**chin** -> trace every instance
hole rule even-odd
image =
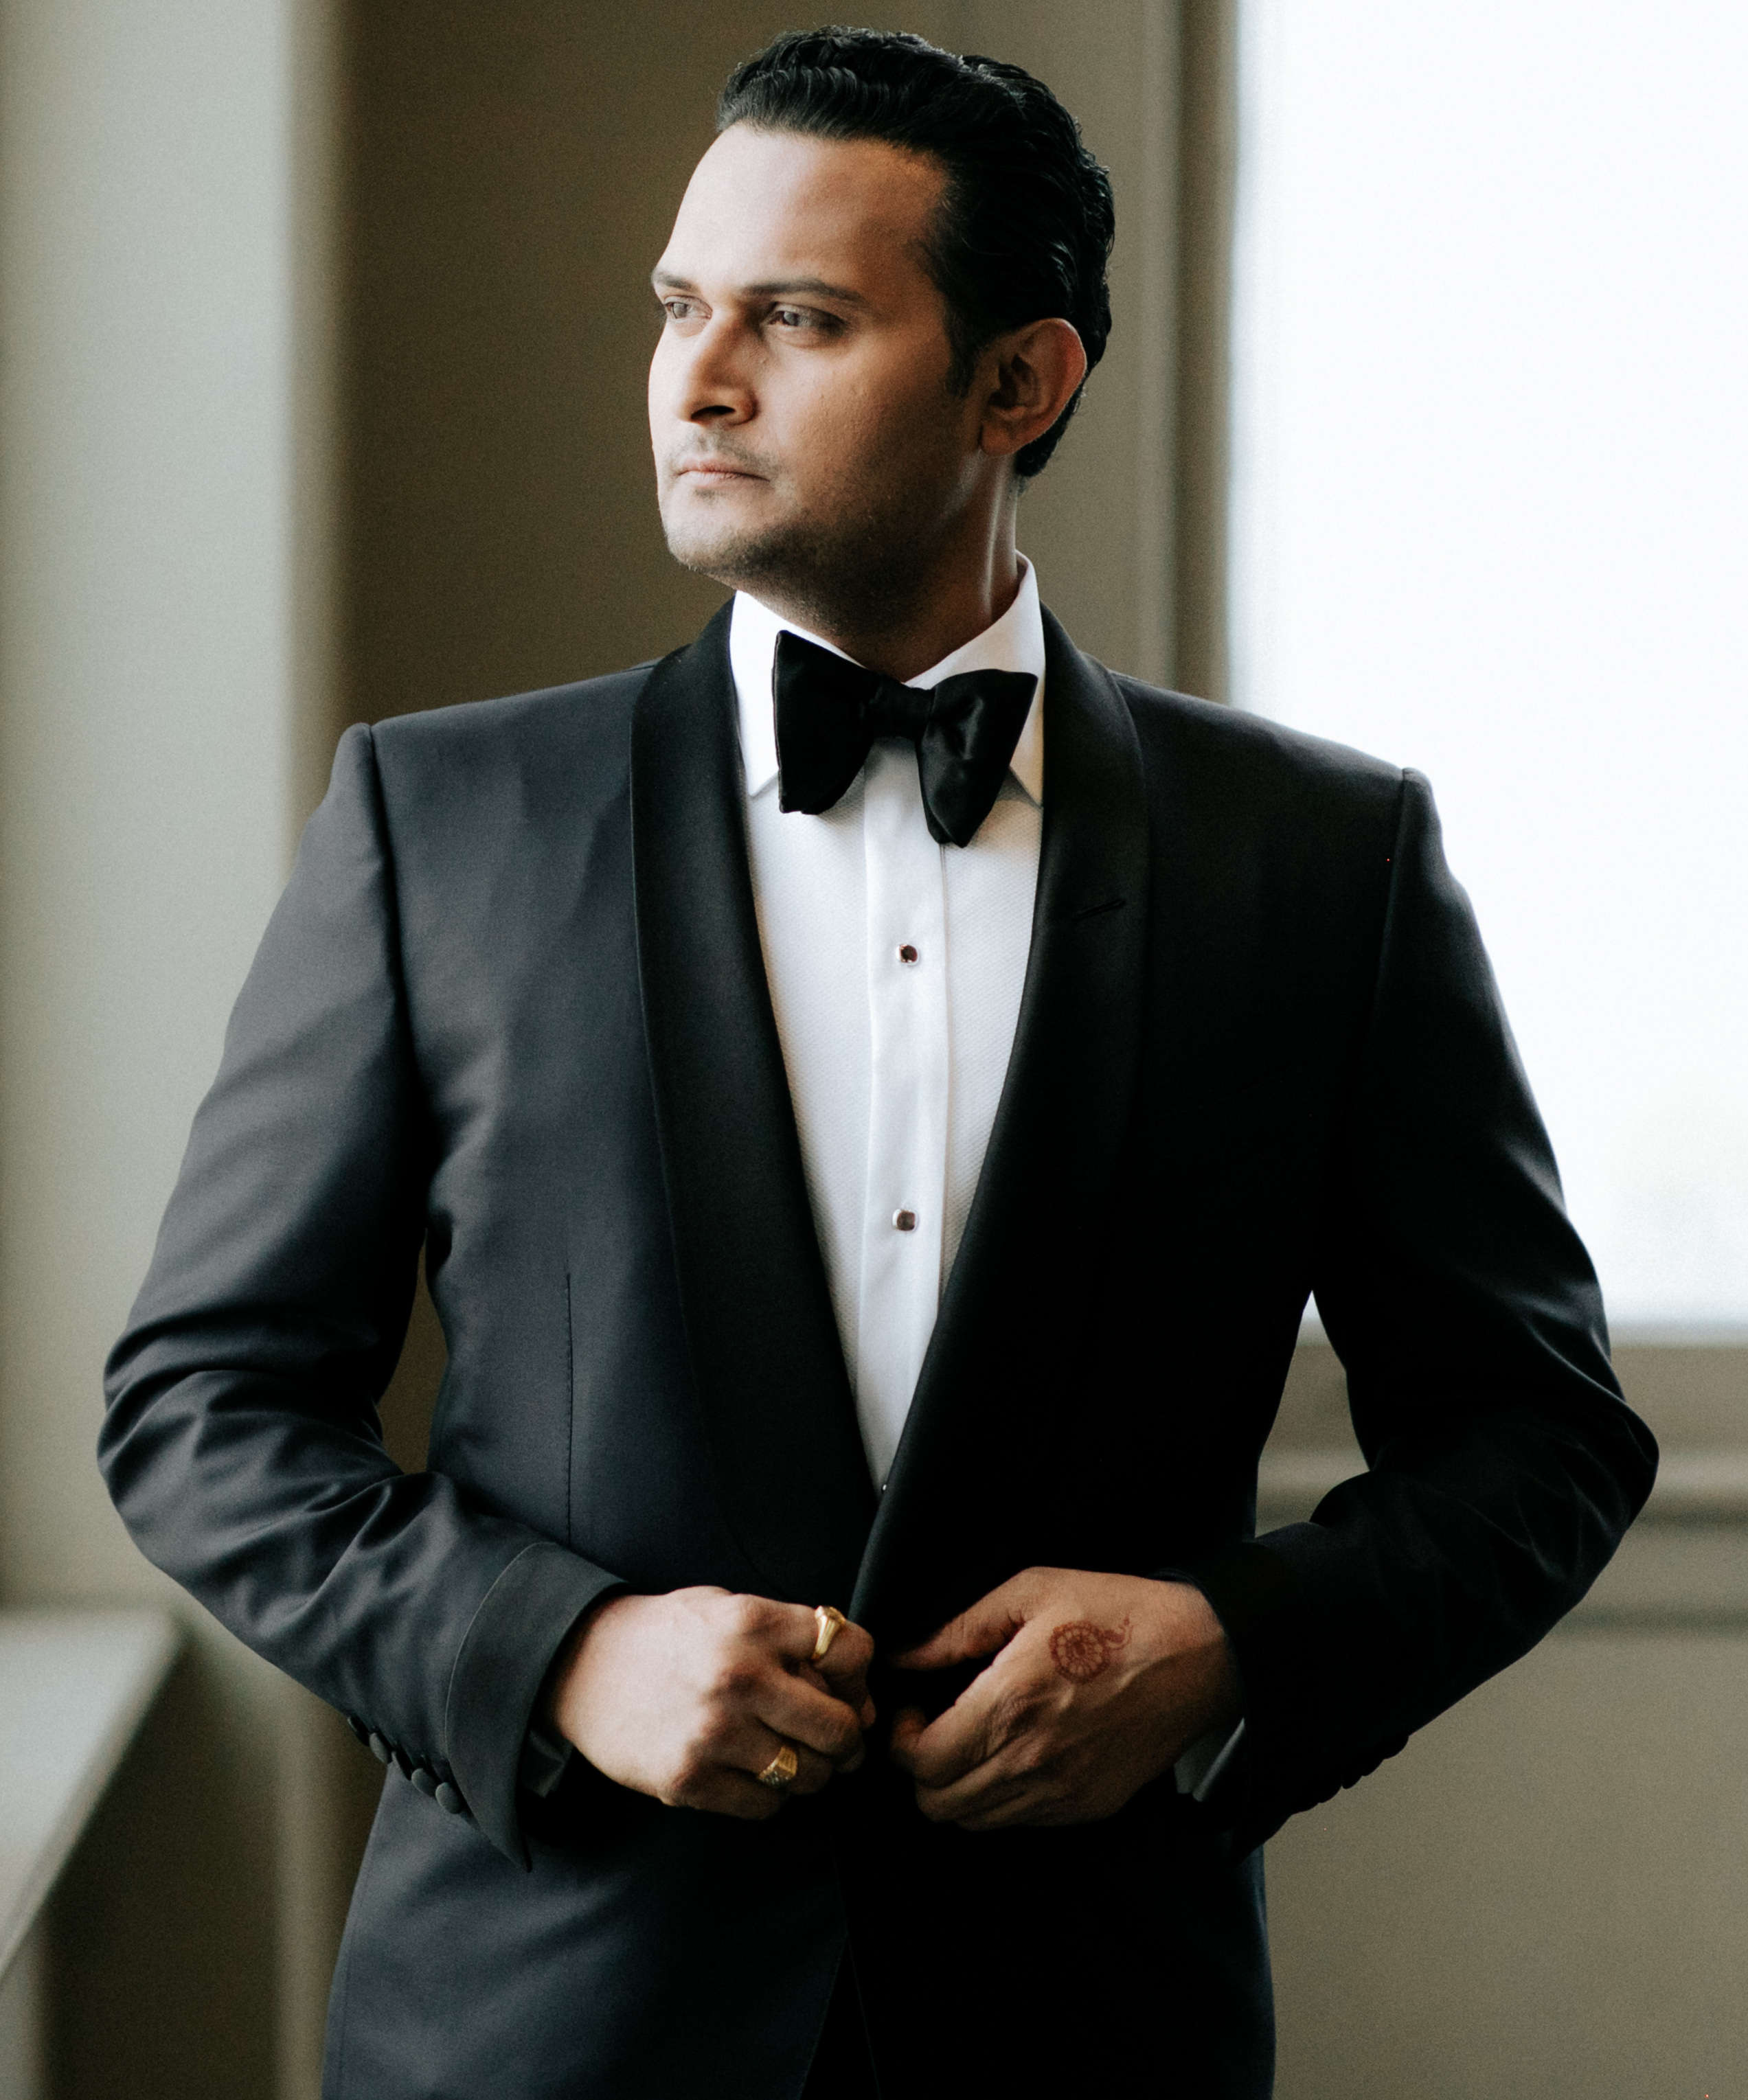
[[[850,530],[796,516],[753,522],[695,497],[669,504],[662,516],[669,553],[683,566],[732,589],[780,600],[788,615],[821,628],[845,616],[862,624],[891,612],[913,590],[921,551],[913,534],[899,527],[885,534],[870,531],[864,519]]]
[[[673,505],[663,517],[665,540],[671,555],[686,568],[711,576],[733,588],[753,584],[786,566],[784,558],[784,535],[779,530],[753,528],[694,500]]]

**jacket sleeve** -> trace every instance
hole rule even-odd
[[[1565,1212],[1556,1164],[1517,1056],[1467,897],[1446,869],[1429,788],[1406,774],[1371,1013],[1323,1202],[1313,1285],[1325,1327],[1347,1370],[1353,1425],[1370,1470],[1326,1495],[1309,1520],[1218,1551],[1190,1571],[1226,1626],[1245,1683],[1246,1738],[1221,1807],[1240,1850],[1372,1769],[1424,1723],[1531,1648],[1587,1590],[1650,1492],[1658,1459],[1653,1439],[1619,1396],[1594,1270]]]
[[[307,829],[295,867],[231,1017],[219,1073],[197,1116],[146,1281],[108,1364],[99,1460],[116,1506],[141,1550],[254,1650],[342,1710],[373,1747],[451,1811],[470,1813],[500,1849],[526,1864],[516,1795],[518,1762],[541,1680],[568,1630],[615,1578],[549,1539],[476,1507],[442,1474],[402,1475],[383,1449],[377,1407],[404,1339],[422,1233],[432,1141],[409,1039],[399,967],[393,862],[369,730],[360,726],[342,739],[329,795]]]

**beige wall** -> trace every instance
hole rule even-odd
[[[224,1017],[285,871],[307,722],[324,717],[323,498],[321,186],[324,15],[311,2],[3,0],[0,7],[0,1595],[7,1604],[138,1599],[175,1603],[191,1643],[127,1770],[73,1863],[51,1921],[48,1954],[55,2093],[231,2100],[309,2077],[323,1955],[307,1892],[327,1868],[294,1811],[320,1726],[313,1710],[150,1572],[114,1520],[93,1462],[99,1367],[144,1269],[193,1108],[216,1062]]]

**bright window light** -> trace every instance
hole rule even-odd
[[[1450,861],[1470,893],[1616,1328],[1748,1323],[1748,7],[1740,0],[1243,0],[1232,640],[1239,704],[1428,774],[1442,811]]]

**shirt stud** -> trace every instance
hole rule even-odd
[[[893,1224],[897,1230],[907,1233],[915,1229],[917,1220],[915,1212],[907,1209],[900,1209],[893,1213]]]
[[[919,952],[915,946],[907,943],[898,947],[898,959],[905,965],[914,965],[919,961]]]

